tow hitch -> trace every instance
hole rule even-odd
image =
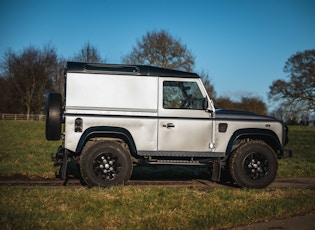
[[[67,169],[68,155],[68,151],[64,148],[61,146],[59,146],[55,155],[56,156],[52,156],[52,161],[54,162],[54,166],[57,167],[59,166],[60,168],[58,174],[56,171],[56,178],[59,178],[65,180],[66,183],[67,177]]]

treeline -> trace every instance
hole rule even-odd
[[[43,114],[45,110],[46,93],[52,91],[58,92],[62,93],[64,84],[64,69],[67,62],[63,57],[58,57],[56,50],[53,46],[47,45],[42,48],[30,46],[19,52],[9,49],[3,56],[0,68],[0,85],[1,89],[0,106],[0,113],[10,113]],[[288,74],[288,80],[277,80],[271,83],[269,92],[268,93],[270,101],[278,105],[273,111],[268,111],[266,104],[260,97],[243,97],[240,101],[236,101],[228,97],[216,97],[215,89],[208,74],[204,71],[199,72],[209,95],[215,101],[215,108],[245,110],[265,115],[270,114],[280,119],[293,124],[301,124],[308,125],[314,123],[315,73],[315,50],[307,50],[292,55],[285,64],[284,72]],[[122,63],[129,64],[139,64],[150,65],[186,71],[193,71],[195,64],[195,58],[193,54],[181,40],[175,38],[165,30],[147,32],[142,38],[138,40],[130,53],[122,57]],[[68,61],[77,61],[93,63],[101,62],[106,64],[106,59],[101,57],[98,51],[94,46],[87,42],[80,50],[71,57],[66,60]]]
[[[0,109],[0,113],[21,113],[32,114],[30,113],[38,114],[43,113],[45,105],[45,94],[50,91],[60,91],[63,77],[64,62],[58,59],[55,49],[50,46],[45,46],[42,50],[31,46],[26,48],[20,53],[16,53],[11,50],[8,50],[5,55],[1,66],[2,68],[0,82],[1,92]]]
[[[6,53],[3,64],[2,76],[0,79],[0,86],[2,90],[2,96],[0,100],[0,113],[14,113],[37,114],[42,114],[45,110],[45,97],[47,92],[53,91],[62,93],[64,85],[64,69],[67,62],[63,59],[58,57],[55,49],[50,46],[45,46],[42,50],[31,46],[26,48],[20,53],[16,53],[10,50]],[[216,93],[213,85],[209,77],[204,71],[198,74],[200,74],[210,97],[214,100],[217,108],[246,110],[262,114],[267,114],[267,109],[266,105],[261,99],[254,97],[242,98],[240,102],[234,101],[228,97],[222,98],[216,98]],[[97,51],[92,45],[88,43],[80,50],[78,54],[73,56],[72,61],[91,62],[107,62],[101,59]]]

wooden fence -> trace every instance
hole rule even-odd
[[[0,114],[0,120],[16,120],[14,121],[21,120],[28,120],[45,121],[46,119],[46,115],[36,114],[29,114],[31,115],[23,114]]]

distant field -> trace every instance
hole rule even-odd
[[[293,151],[293,158],[283,159],[279,160],[279,166],[278,177],[315,177],[315,127],[295,126],[289,126],[289,142],[286,148]]]
[[[24,176],[33,177],[52,178],[56,169],[51,161],[51,155],[55,153],[56,149],[61,143],[58,141],[46,141],[45,136],[45,123],[41,121],[2,121],[1,119],[0,124],[0,176],[8,176],[17,174]],[[278,177],[306,177],[315,176],[315,127],[290,126],[289,143],[285,148],[293,150],[293,158],[279,160],[279,166]],[[186,170],[180,167],[178,168],[166,168],[172,172],[171,178],[180,178],[184,176],[193,177],[195,172],[192,169]],[[144,169],[148,175],[148,179],[153,176],[149,174],[151,170],[153,175],[163,177],[170,175],[168,172],[163,173],[163,166],[160,173],[164,175],[157,175],[157,168],[151,168]],[[137,176],[137,168],[134,176]]]

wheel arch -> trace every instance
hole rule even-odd
[[[228,143],[226,151],[226,155],[230,155],[234,149],[238,147],[237,143],[243,140],[249,139],[254,140],[261,140],[268,144],[277,154],[278,150],[283,150],[283,148],[278,137],[273,131],[265,129],[261,129],[251,128],[249,129],[240,129],[234,132]]]
[[[91,127],[85,130],[81,136],[76,149],[76,153],[80,153],[82,150],[87,141],[88,141],[93,138],[115,138],[123,140],[128,146],[130,151],[131,155],[135,156],[137,152],[135,143],[133,138],[129,131],[125,129],[120,127],[104,126],[98,126],[94,127]]]

